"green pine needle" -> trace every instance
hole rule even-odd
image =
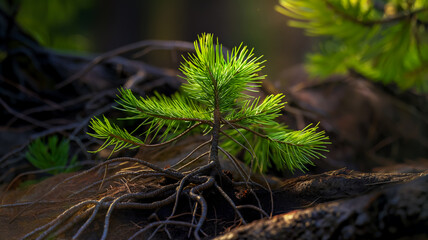
[[[259,97],[252,101],[250,100],[246,100],[239,111],[233,112],[225,117],[226,120],[237,123],[246,125],[251,124],[274,125],[277,123],[273,120],[280,115],[280,111],[284,106],[286,104],[280,101],[285,97],[281,94],[277,94],[275,95],[268,95],[259,105],[260,97]]]
[[[89,127],[95,131],[95,133],[87,133],[91,136],[100,139],[105,140],[104,144],[96,151],[93,152],[98,152],[110,146],[114,146],[112,153],[120,150],[124,148],[128,148],[133,149],[145,144],[138,138],[130,134],[126,129],[122,129],[115,124],[110,122],[104,115],[102,120],[95,117],[91,119]]]

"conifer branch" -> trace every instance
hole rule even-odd
[[[277,123],[273,120],[278,117],[281,110],[284,106],[285,103],[281,101],[284,97],[283,93],[274,95],[273,94],[266,97],[263,102],[259,104],[260,100],[260,96],[252,101],[249,100],[245,101],[240,111],[228,115],[224,118],[222,118],[222,122],[232,123],[255,124],[270,125],[274,125]]]
[[[308,126],[300,131],[292,131],[287,129],[280,125],[275,127],[260,129],[254,126],[249,127],[231,123],[234,128],[241,129],[245,139],[234,133],[235,129],[223,135],[229,138],[233,138],[232,142],[245,142],[247,138],[253,147],[256,156],[247,153],[245,159],[248,164],[255,160],[252,169],[255,171],[265,171],[267,167],[271,167],[271,163],[275,164],[276,168],[281,169],[287,168],[291,171],[298,169],[303,171],[306,169],[305,164],[313,165],[310,158],[315,159],[323,157],[322,152],[327,150],[325,145],[329,144],[328,139],[323,132],[315,132],[318,126],[312,127]],[[233,154],[237,154],[238,149],[228,142],[223,147]],[[265,135],[254,129],[256,129],[268,132]]]
[[[238,124],[236,124],[232,122],[231,125],[236,128],[240,128],[245,129],[245,130],[250,132],[258,136],[259,137],[276,142],[286,144],[291,146],[295,146],[300,147],[305,145],[300,144],[296,144],[291,142],[284,142],[274,139],[269,138],[268,136],[258,132],[248,127]]]
[[[158,147],[167,145],[175,141],[176,141],[197,127],[201,125],[201,123],[198,123],[188,128],[184,131],[175,137],[171,139],[161,143],[155,144],[145,144],[137,142],[135,142],[125,138],[123,138],[119,136],[111,134],[110,137],[113,137],[118,139],[122,141],[130,143],[130,144],[142,147]]]
[[[407,4],[403,4],[399,1],[390,0],[384,1],[373,1],[357,0],[353,1],[331,0],[314,1],[310,0],[280,0],[280,6],[275,7],[277,11],[291,18],[289,25],[295,27],[302,28],[311,36],[328,36],[320,43],[318,52],[309,55],[307,69],[311,75],[325,78],[333,74],[345,74],[353,72],[368,79],[386,84],[394,84],[403,90],[411,89],[421,92],[428,92],[428,68],[424,67],[428,62],[428,35],[426,29],[426,18],[428,10],[428,2],[423,0],[407,1]]]

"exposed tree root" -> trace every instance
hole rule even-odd
[[[122,158],[110,160],[83,173],[76,174],[62,181],[50,179],[38,184],[33,192],[40,192],[34,197],[31,193],[20,199],[29,201],[9,204],[10,199],[6,198],[5,204],[0,206],[0,217],[3,221],[0,230],[0,235],[26,239],[48,239],[52,237],[64,239],[101,239],[104,231],[105,239],[163,239],[167,238],[184,239],[188,233],[191,239],[215,235],[259,218],[269,216],[269,192],[252,182],[246,183],[233,180],[231,185],[228,181],[220,181],[220,176],[211,176],[211,165],[207,164],[192,171],[180,172],[170,169],[148,169],[146,161],[130,158]],[[394,185],[400,188],[400,183],[408,182],[425,174],[404,174],[362,173],[341,169],[317,175],[308,175],[282,181],[283,184],[275,189],[274,197],[275,205],[274,214],[289,212],[287,216],[299,216],[295,223],[304,222],[316,213],[319,207],[330,221],[327,225],[332,226],[341,219],[329,214],[338,210],[364,212],[367,199],[379,197],[387,185]],[[411,192],[402,193],[405,206],[417,206],[424,198]],[[273,226],[273,223],[263,220],[257,233],[251,233],[254,227],[242,228],[239,234],[250,235],[255,238],[266,233],[262,226]],[[288,228],[290,234],[305,230],[315,234],[318,228],[312,224],[310,230],[302,225],[300,230]],[[18,217],[11,226],[6,223],[19,211],[23,212],[22,216]],[[249,190],[253,188],[264,208],[259,207],[256,199]],[[103,186],[100,190],[104,170],[109,167]],[[128,167],[128,163],[134,163],[132,173]],[[375,190],[377,191],[364,197],[357,197]],[[22,228],[21,232],[14,230],[19,224]],[[279,224],[271,228],[277,230],[283,225]],[[42,194],[43,189],[55,189]],[[61,182],[50,188],[52,182]],[[56,197],[61,191],[67,194]],[[395,199],[391,194],[387,201]],[[347,223],[355,222],[352,217]],[[369,211],[376,218],[377,213]],[[343,201],[335,201],[344,198],[349,200]],[[24,237],[20,232],[29,233]],[[322,202],[333,201],[327,205]],[[404,186],[400,189],[412,189]],[[64,209],[61,213],[55,209]],[[282,219],[279,215],[273,219]],[[420,206],[424,213],[425,206]],[[151,175],[162,174],[161,177]],[[303,208],[309,210],[297,210]]]
[[[207,218],[209,207],[204,192],[216,192],[235,212],[235,221],[245,224],[247,223],[240,211],[245,208],[251,209],[263,217],[269,216],[260,206],[248,205],[237,205],[229,194],[222,188],[233,189],[234,185],[244,185],[256,188],[261,185],[251,182],[235,182],[230,179],[224,179],[226,175],[213,175],[216,165],[213,161],[187,172],[179,172],[171,168],[167,169],[162,169],[151,163],[135,158],[123,157],[109,160],[90,169],[70,177],[64,180],[52,188],[36,201],[30,204],[21,206],[23,208],[16,217],[35,204],[43,202],[45,197],[63,184],[99,169],[103,167],[107,169],[108,165],[124,162],[131,162],[142,165],[144,170],[128,172],[119,172],[90,184],[76,192],[71,193],[69,197],[83,196],[87,191],[103,183],[122,178],[128,179],[130,183],[143,179],[152,177],[163,178],[164,182],[159,187],[147,187],[135,192],[130,192],[111,193],[97,199],[89,199],[80,201],[59,214],[56,218],[26,234],[20,239],[42,239],[57,238],[66,231],[72,235],[71,239],[79,239],[97,217],[104,216],[104,223],[101,239],[104,240],[108,238],[113,216],[116,210],[123,209],[148,210],[154,213],[160,209],[171,209],[169,214],[154,222],[148,224],[133,234],[129,239],[134,239],[153,228],[156,228],[151,234],[150,239],[162,229],[168,233],[168,226],[180,226],[189,227],[195,239],[200,239],[201,230]],[[189,199],[193,209],[192,216],[184,220],[173,220],[183,213],[178,202],[185,198]],[[70,229],[78,229],[71,233]]]

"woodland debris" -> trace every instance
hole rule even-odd
[[[317,239],[404,239],[401,237],[427,237],[426,232],[428,225],[428,175],[423,175],[415,180],[407,183],[390,186],[384,189],[380,189],[371,193],[353,198],[325,203],[307,209],[297,210],[276,216],[271,219],[258,220],[248,225],[237,228],[217,238],[217,240],[260,239],[292,239],[308,240]]]

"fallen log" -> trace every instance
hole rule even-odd
[[[259,239],[376,239],[424,239],[428,237],[426,230],[428,226],[428,176],[423,174],[418,178],[410,182],[387,187],[361,196],[349,199],[323,203],[311,208],[293,211],[267,219],[256,221],[248,225],[237,228],[230,232],[216,238],[216,240]]]

